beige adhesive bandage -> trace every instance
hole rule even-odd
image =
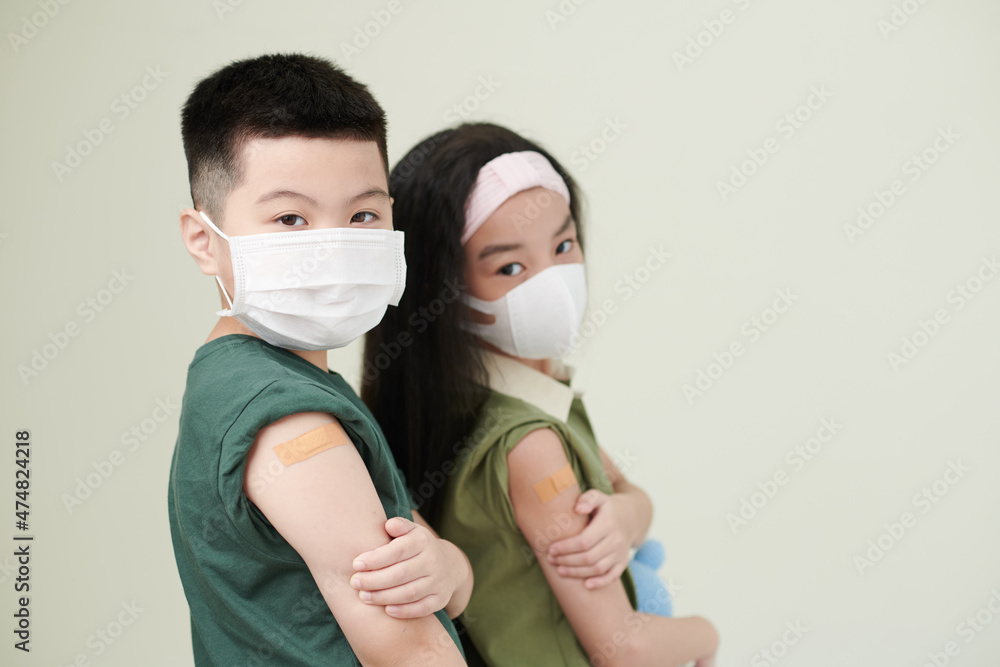
[[[563,468],[547,478],[535,484],[533,488],[542,503],[547,503],[551,500],[559,495],[564,491],[576,484],[577,480],[570,464],[568,462]]]
[[[291,440],[279,444],[273,447],[280,460],[286,466],[302,461],[330,448],[348,444],[351,442],[338,423],[328,423]]]

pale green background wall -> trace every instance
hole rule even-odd
[[[1,663],[64,666],[81,653],[97,665],[190,665],[186,607],[170,548],[164,501],[178,414],[156,425],[156,402],[180,403],[187,363],[215,320],[215,283],[200,274],[180,243],[176,213],[189,202],[178,120],[179,107],[196,81],[228,61],[269,51],[302,50],[336,59],[371,88],[389,112],[393,161],[416,141],[456,119],[455,104],[476,107],[470,116],[508,124],[540,140],[571,169],[587,193],[591,305],[613,299],[618,309],[577,354],[598,434],[656,502],[653,533],[667,543],[678,612],[706,614],[722,629],[721,665],[768,664],[755,652],[781,639],[788,621],[808,628],[781,665],[920,665],[952,639],[960,651],[950,665],[987,667],[1000,661],[1000,618],[970,635],[958,627],[1000,591],[998,404],[1000,280],[988,281],[962,308],[952,291],[1000,251],[997,193],[1000,133],[1000,7],[989,0],[896,1],[917,13],[889,33],[895,0],[588,2],[550,26],[558,2],[410,2],[349,62],[341,50],[387,2],[74,0],[34,32],[24,26],[42,6],[32,0],[6,0],[0,10],[3,216],[0,220],[0,282],[3,296],[0,503]],[[12,650],[13,437],[21,427],[32,430],[32,654]],[[880,561],[860,572],[854,558],[907,510],[917,519]],[[771,137],[779,149],[725,202],[716,184]],[[844,229],[897,178],[905,188],[887,212],[851,244]],[[72,513],[61,499],[116,449],[125,461]],[[734,532],[726,518],[779,470],[789,477],[755,517]],[[738,340],[745,350],[705,393],[689,402],[682,391],[726,349]],[[73,322],[80,330],[37,377],[22,381],[17,368]],[[947,320],[911,360],[895,369],[888,358],[940,308]],[[799,468],[785,454],[814,435],[825,417],[844,425],[819,454]],[[645,263],[652,245],[673,255],[629,300],[614,286]],[[52,166],[104,121],[113,130],[69,173],[57,175]],[[143,611],[106,650],[88,638],[133,600]],[[904,163],[933,144],[939,127],[959,136],[916,181]],[[943,475],[951,460],[969,468],[933,506],[912,498]],[[748,333],[780,290],[790,290],[795,304],[754,341]],[[689,65],[674,60],[725,9],[730,22]],[[807,101],[813,86],[832,95],[821,104],[791,137],[781,119]],[[98,314],[78,305],[101,295],[117,269],[134,278]],[[331,354],[331,366],[357,378],[359,346]],[[118,99],[142,84],[148,67],[161,72],[129,112]],[[603,154],[588,162],[579,152],[612,122]],[[121,435],[144,422],[151,434],[130,452]],[[481,78],[500,84],[473,99]],[[10,32],[32,37],[12,45]]]

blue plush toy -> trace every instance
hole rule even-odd
[[[672,601],[669,591],[663,581],[658,576],[657,571],[665,559],[665,550],[661,543],[652,539],[647,539],[638,549],[630,562],[629,568],[631,572],[636,592],[638,605],[637,610],[641,612],[668,617],[672,616]]]

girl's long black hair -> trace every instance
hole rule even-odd
[[[390,174],[394,228],[405,232],[407,271],[406,288],[397,307],[388,309],[380,325],[366,334],[361,395],[384,432],[396,460],[404,474],[415,505],[431,524],[437,526],[445,482],[454,471],[454,464],[488,394],[483,356],[474,336],[461,327],[465,314],[458,294],[464,290],[465,256],[460,240],[465,223],[464,206],[483,164],[504,153],[532,150],[544,155],[564,180],[570,193],[570,209],[580,237],[579,196],[574,182],[559,163],[538,145],[501,126],[477,122],[442,131],[420,142],[399,161]]]

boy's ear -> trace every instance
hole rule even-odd
[[[219,268],[211,248],[211,232],[207,225],[196,210],[191,208],[183,208],[180,214],[180,226],[183,243],[204,274],[212,276],[218,275]]]

